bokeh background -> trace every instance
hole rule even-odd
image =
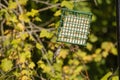
[[[118,68],[117,59],[118,55],[117,48],[117,40],[116,9],[116,5],[115,0],[0,0],[0,80],[109,80],[118,80]],[[92,20],[91,24],[89,37],[86,46],[83,46],[65,43],[57,42],[57,32],[59,25],[61,12],[61,8],[67,8],[73,11],[73,8],[78,11],[89,12],[93,13]]]

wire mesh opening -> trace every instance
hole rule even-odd
[[[86,42],[88,38],[88,35],[90,31],[89,32],[90,25],[92,14],[90,13],[81,12],[72,10],[64,9],[62,9],[62,13],[60,23],[60,25],[58,29],[58,36],[57,41],[71,43],[73,44],[86,45]]]

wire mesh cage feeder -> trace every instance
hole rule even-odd
[[[58,36],[57,41],[62,42],[64,42],[74,44],[82,45],[86,45],[87,39],[88,39],[88,35],[90,32],[90,24],[92,16],[92,13],[82,12],[74,10],[71,10],[64,8],[63,7],[62,11],[60,23],[60,25],[58,29]]]

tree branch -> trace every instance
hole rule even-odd
[[[50,9],[54,7],[56,7],[60,6],[60,3],[57,4],[55,4],[44,8],[37,10],[40,12]]]

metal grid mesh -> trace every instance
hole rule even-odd
[[[58,30],[58,36],[57,41],[71,43],[73,44],[86,45],[86,41],[88,37],[90,25],[91,19],[92,14],[90,13],[86,13],[72,10],[64,9],[62,9],[62,13],[61,17],[60,26]]]

